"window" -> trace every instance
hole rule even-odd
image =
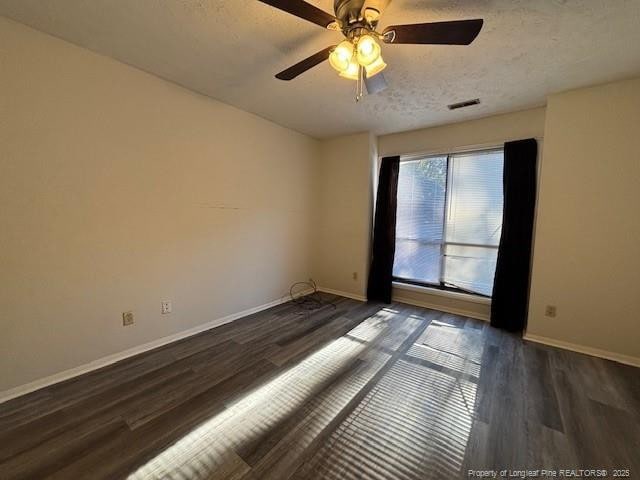
[[[400,164],[396,234],[396,251],[393,275],[396,280],[423,285],[454,289],[490,296],[492,291],[498,248],[502,228],[503,198],[502,174],[503,170],[503,150],[488,150],[460,154],[442,155],[402,160]]]

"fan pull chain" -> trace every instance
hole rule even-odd
[[[364,81],[364,77],[365,71],[364,67],[360,66],[359,67],[358,76],[356,84],[356,102],[359,102],[362,97],[363,97]]]

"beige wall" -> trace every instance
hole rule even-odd
[[[528,334],[535,335],[633,357],[640,359],[640,216],[640,156],[638,149],[640,130],[640,78],[549,96],[546,117],[544,158],[540,188],[529,318]],[[548,318],[544,316],[545,305],[557,305],[557,318]]]
[[[0,321],[0,391],[280,298],[293,281],[311,276],[315,175],[319,142],[236,109],[198,95],[137,70],[0,18]],[[134,310],[136,325],[122,328],[121,311]],[[166,299],[173,301],[173,314],[160,316],[160,302]]]
[[[542,138],[544,134],[545,108],[537,108],[518,112],[493,116],[480,119],[436,127],[382,136],[378,137],[378,149],[381,156],[400,154],[425,153],[447,153],[461,149],[500,145],[506,141],[533,137],[538,139],[542,150]],[[490,315],[490,303],[485,301],[465,300],[458,296],[450,298],[394,287],[393,296],[396,300],[474,317],[487,320]]]
[[[426,293],[423,289],[415,287],[411,285],[401,285],[393,287],[392,296],[394,301],[415,305],[487,321],[490,319],[490,314],[491,304],[489,299],[471,295],[437,291],[433,293]]]
[[[502,144],[506,141],[536,137],[542,137],[544,132],[545,108],[537,108],[511,113],[492,116],[474,120],[417,130],[381,136],[378,139],[378,148],[380,156],[386,156],[400,154],[425,153],[447,153],[460,148]]]
[[[339,291],[361,298],[365,296],[369,263],[369,250],[372,216],[372,191],[373,159],[375,155],[375,140],[368,132],[326,140],[321,143],[318,179],[319,183],[314,264],[314,277],[319,286]],[[357,279],[353,278],[355,272]]]

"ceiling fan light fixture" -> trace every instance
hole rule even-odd
[[[329,57],[329,61],[332,67],[337,71],[342,74],[343,72],[347,71],[353,58],[354,54],[354,48],[353,44],[349,40],[345,40],[338,45],[331,53]]]
[[[469,45],[475,40],[483,26],[485,20],[478,18],[474,19],[432,22],[388,26],[380,33],[377,28],[381,10],[377,8],[385,6],[390,0],[334,0],[334,16],[304,0],[258,0],[263,3],[320,26],[341,33],[347,39],[335,46],[330,46],[301,61],[276,75],[277,79],[289,81],[327,60],[341,77],[356,80],[356,102],[362,98],[364,83],[369,91],[380,91],[386,87],[384,76],[380,74],[387,66],[382,58],[380,42],[388,44],[439,45]]]
[[[359,74],[360,65],[353,58],[349,63],[348,68],[340,72],[340,76],[352,80],[358,80]]]
[[[357,42],[356,53],[358,63],[365,67],[374,63],[381,57],[381,48],[373,36],[366,34],[359,38]]]

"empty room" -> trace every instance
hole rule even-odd
[[[0,479],[365,480],[640,478],[640,0],[0,0]]]

